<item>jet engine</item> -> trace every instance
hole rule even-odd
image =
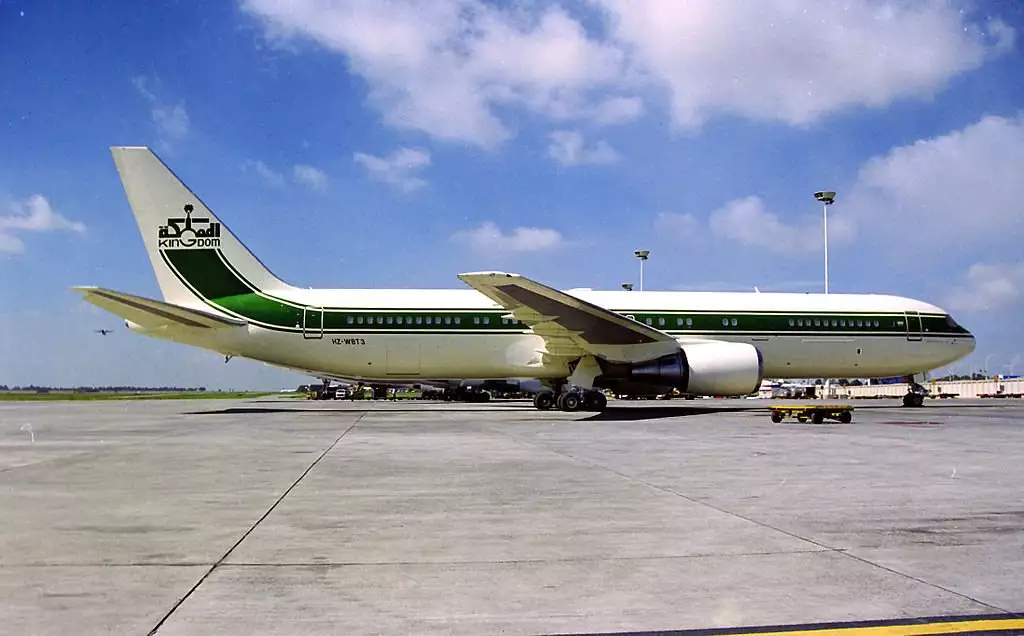
[[[627,381],[631,383],[675,388],[684,393],[699,395],[732,396],[744,396],[757,391],[763,378],[763,359],[760,351],[752,345],[744,343],[722,342],[682,344],[679,351],[649,361],[627,365],[620,365],[607,369],[604,377],[610,380]]]

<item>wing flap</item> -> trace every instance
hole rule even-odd
[[[544,339],[549,355],[560,357],[577,357],[589,353],[609,360],[629,362],[645,360],[678,350],[678,344],[672,336],[604,308],[518,275],[500,272],[460,273],[459,278],[503,307]]]
[[[96,287],[72,287],[73,290],[83,294],[85,300],[99,307],[145,328],[152,329],[172,326],[211,329],[242,326],[249,324],[245,321],[134,295]]]

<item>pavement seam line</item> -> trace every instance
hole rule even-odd
[[[641,484],[650,488],[720,512],[733,517],[814,545],[823,549],[818,551],[834,552],[870,566],[948,593],[985,607],[1005,613],[1009,610],[985,602],[965,594],[919,578],[852,554],[847,549],[834,547],[752,518],[722,508],[661,486],[649,482],[641,478],[632,476],[592,460],[554,449],[544,444],[524,439],[517,435],[487,427],[488,429],[533,447],[541,448],[550,452],[612,473],[633,482]]]
[[[365,418],[368,413],[364,412],[329,445],[247,530],[200,578],[172,607],[148,633],[148,636],[154,636],[165,623],[178,609],[258,526],[263,522],[290,493],[335,446],[358,424]]]

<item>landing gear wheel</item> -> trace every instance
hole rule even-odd
[[[539,410],[545,411],[550,409],[555,406],[556,399],[554,393],[550,391],[543,391],[536,394],[533,399],[534,406]]]
[[[599,391],[593,391],[588,394],[586,402],[586,408],[589,410],[600,412],[605,410],[607,406],[607,399],[605,395]]]
[[[924,396],[920,394],[914,393],[907,393],[903,398],[903,407],[919,407],[923,406],[924,400]]]
[[[582,399],[580,395],[573,391],[562,393],[558,400],[558,405],[561,410],[568,412],[573,412],[578,411],[582,403]]]
[[[844,424],[852,423],[852,413],[848,411],[843,411],[839,416],[839,421]]]
[[[824,416],[822,412],[818,411],[814,411],[811,416],[812,423],[817,424],[821,424],[824,420]]]
[[[780,423],[783,421],[783,417],[782,413],[778,412],[773,412],[771,415],[771,421],[774,423]]]

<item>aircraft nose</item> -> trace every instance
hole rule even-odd
[[[966,351],[965,355],[967,355],[974,352],[976,348],[976,341],[975,337],[973,333],[969,333],[965,345]]]

